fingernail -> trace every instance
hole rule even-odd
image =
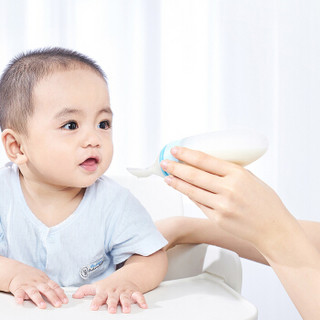
[[[178,147],[174,146],[176,147],[171,148],[171,154],[176,155],[178,152]]]
[[[172,185],[171,184],[173,180],[173,177],[170,175],[168,177],[167,175],[164,179],[165,181],[168,185]]]
[[[22,304],[24,300],[21,298],[16,298],[16,302],[19,304]]]
[[[129,313],[131,311],[129,307],[123,307],[123,313]]]
[[[66,304],[69,302],[68,298],[63,298],[63,303]]]
[[[55,301],[54,304],[55,307],[61,307],[62,304],[61,301]]]
[[[160,164],[162,168],[162,169],[166,170],[168,166],[168,161],[164,160],[163,160]]]
[[[96,311],[98,309],[97,306],[98,305],[92,304],[91,306],[91,310]]]
[[[40,308],[45,308],[46,307],[46,303],[44,302],[40,302]]]
[[[108,309],[109,313],[116,313],[116,308],[112,307]]]

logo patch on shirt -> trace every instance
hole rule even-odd
[[[101,258],[87,266],[83,266],[80,270],[80,272],[79,272],[82,279],[86,280],[87,279],[93,274],[95,274],[98,270],[99,272],[101,267],[104,263],[104,257],[101,257]]]

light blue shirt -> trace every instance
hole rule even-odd
[[[20,186],[19,171],[16,165],[10,164],[0,170],[0,255],[19,261],[42,270],[53,280],[62,286],[79,286],[102,279],[114,272],[117,264],[122,263],[134,254],[148,256],[165,246],[167,242],[157,230],[150,216],[136,198],[127,190],[105,176],[100,177],[92,186],[87,188],[83,198],[78,207],[68,218],[56,226],[48,227],[39,220],[31,211],[27,205]]]

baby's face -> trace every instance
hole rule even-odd
[[[75,69],[77,70],[59,71],[55,72],[42,80],[35,86],[33,93],[34,114],[28,121],[28,133],[23,144],[23,150],[28,160],[26,164],[29,174],[35,179],[39,179],[43,182],[57,186],[68,187],[86,187],[90,185],[107,170],[111,162],[113,151],[111,123],[112,123],[112,115],[108,90],[106,82],[98,75],[90,69]]]

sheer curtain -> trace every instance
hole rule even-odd
[[[277,191],[291,212],[299,218],[318,220],[319,167],[320,155],[318,144],[319,137],[320,63],[320,3],[316,0],[241,0],[116,0],[14,0],[10,1],[0,0],[0,69],[4,68],[9,59],[20,52],[44,46],[61,46],[77,50],[94,58],[107,73],[114,115],[114,133],[115,155],[109,172],[125,172],[126,166],[146,166],[153,162],[161,147],[168,142],[185,136],[212,130],[242,126],[251,128],[266,134],[270,145],[267,154],[248,168]],[[269,268],[244,261],[243,295],[258,306],[260,314],[259,319],[300,319],[278,280]],[[2,148],[0,154],[1,166],[7,161]]]

